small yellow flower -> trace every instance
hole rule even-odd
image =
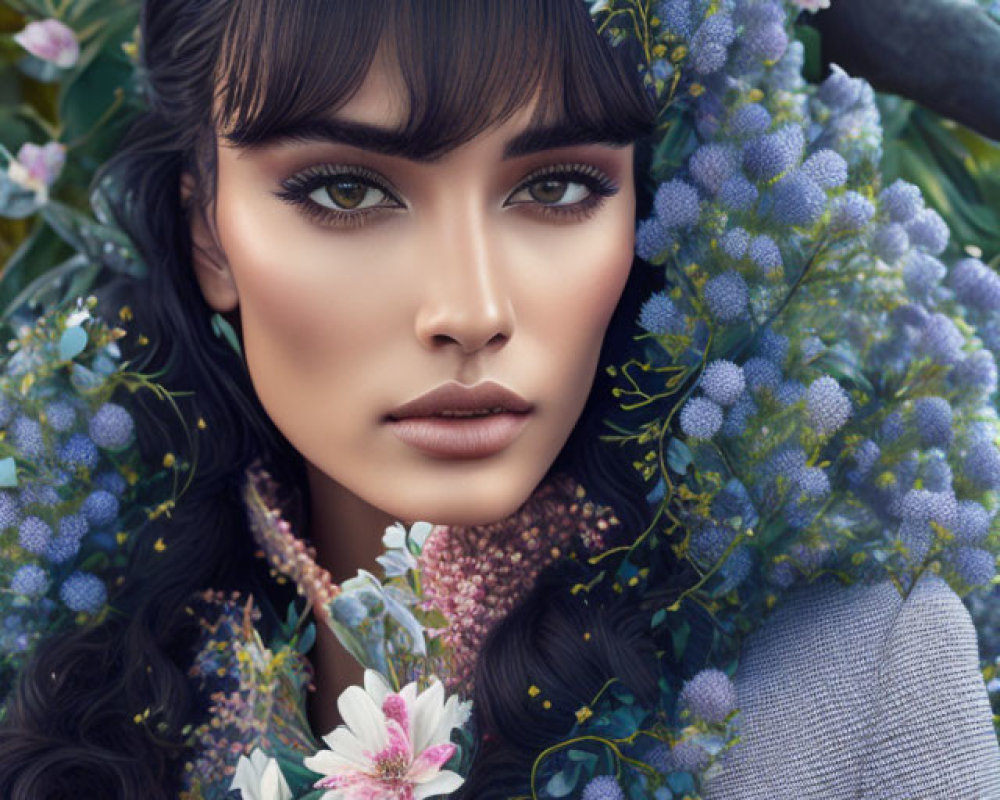
[[[137,339],[138,345],[143,346],[147,345],[149,343],[149,339],[143,334],[140,334]]]
[[[533,698],[538,696],[541,690],[535,685],[530,685],[528,691],[529,696]]]
[[[168,548],[162,537],[159,537],[154,544],[154,550],[157,552],[163,552]]]
[[[588,719],[593,716],[593,712],[588,706],[584,706],[580,708],[575,712],[577,721],[580,725]]]
[[[207,424],[203,417],[199,417],[197,421],[197,426],[199,430],[204,430],[207,428]]]
[[[163,458],[162,464],[166,468],[170,468],[174,466],[176,462],[176,456],[172,453],[166,453]]]
[[[551,701],[547,700],[545,700],[542,705],[545,710],[547,710],[551,709]]]
[[[119,311],[119,317],[123,322],[127,322],[133,320],[133,313],[129,305],[124,305]]]

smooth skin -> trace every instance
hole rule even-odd
[[[306,460],[311,494],[312,531],[321,564],[339,581],[375,564],[384,527],[396,520],[468,525],[492,522],[511,514],[529,498],[565,443],[591,391],[605,330],[624,288],[633,258],[635,198],[632,176],[633,147],[599,143],[557,147],[505,158],[505,143],[530,126],[533,104],[433,161],[417,161],[335,141],[279,142],[251,149],[233,147],[217,136],[218,174],[214,204],[191,218],[194,270],[209,307],[237,318],[252,384],[271,419]],[[535,407],[519,435],[502,451],[483,458],[437,459],[399,440],[384,421],[390,410],[449,381],[471,386],[486,381],[501,383]],[[408,96],[396,69],[379,57],[357,93],[329,117],[395,131],[403,123]],[[316,656],[318,694],[330,699],[312,715],[321,734],[337,722],[333,699],[361,674],[331,636],[321,636]],[[298,204],[278,197],[302,173]],[[182,176],[181,195],[188,198],[194,179]]]

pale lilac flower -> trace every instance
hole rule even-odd
[[[452,730],[465,724],[469,715],[469,704],[452,695],[445,703],[443,685],[435,679],[428,688],[418,694],[416,682],[409,683],[397,694],[378,672],[366,670],[363,688],[355,685],[344,690],[337,702],[344,723],[323,738],[329,748],[303,760],[307,768],[324,776],[313,785],[327,790],[322,800],[418,800],[455,791],[465,781],[460,774],[442,768],[457,750],[450,740]]]
[[[21,186],[34,192],[37,203],[44,204],[48,199],[48,189],[59,175],[65,161],[65,146],[57,142],[51,142],[41,147],[31,143],[26,143],[21,146],[15,159],[8,165],[7,174],[10,179]]]
[[[830,6],[831,0],[793,0],[793,4],[801,9],[815,13],[820,10],[829,8]]]
[[[64,69],[72,67],[77,62],[80,53],[79,44],[73,30],[58,20],[50,19],[31,22],[20,32],[14,35],[14,39],[31,54]]]
[[[230,790],[240,790],[243,800],[293,800],[293,796],[276,760],[267,756],[261,749],[257,748],[251,754],[249,759],[244,756],[240,756]]]
[[[417,569],[417,563],[414,551],[419,554],[426,539],[433,527],[429,522],[415,522],[408,532],[402,523],[398,522],[386,528],[382,541],[387,549],[386,554],[377,558],[377,562],[384,568],[387,577],[397,577],[406,575],[410,571]]]

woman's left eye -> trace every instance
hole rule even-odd
[[[526,187],[520,190],[511,197],[511,202],[528,202],[532,201],[546,205],[570,205],[581,202],[591,195],[592,190],[584,183],[563,178],[546,178],[532,182]]]
[[[590,165],[571,165],[557,169],[547,168],[528,175],[505,204],[535,206],[539,214],[567,219],[583,217],[596,210],[606,198],[617,193],[619,187],[599,169]]]

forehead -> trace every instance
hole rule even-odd
[[[516,118],[533,126],[562,124],[590,140],[629,143],[648,131],[653,120],[642,89],[612,64],[613,59],[576,0],[570,5],[550,0],[539,4],[532,19],[521,18],[529,4],[462,0],[462,13],[445,17],[430,11],[438,6],[400,2],[397,15],[375,16],[375,5],[349,3],[335,14],[325,6],[335,0],[301,0],[268,26],[251,16],[243,3],[223,47],[216,76],[215,129],[231,147],[252,148],[277,139],[295,138],[304,131],[324,133],[314,122],[332,118],[371,125],[406,136],[406,155],[429,160],[440,156],[488,129]],[[304,12],[316,4],[313,15]]]

